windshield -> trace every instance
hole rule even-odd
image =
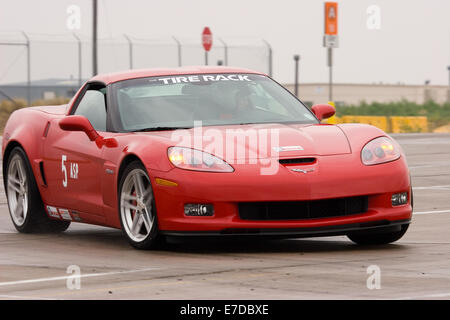
[[[123,81],[113,84],[113,98],[116,103],[119,117],[118,122],[125,131],[165,130],[175,128],[190,128],[194,126],[194,121],[201,121],[202,126],[221,125],[271,123],[318,123],[317,119],[305,106],[284,88],[266,76],[251,74],[197,74],[193,75],[149,77]]]

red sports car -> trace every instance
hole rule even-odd
[[[129,242],[136,248],[150,248],[161,244],[167,236],[262,236],[291,238],[313,236],[345,235],[358,244],[386,244],[400,239],[408,228],[412,214],[412,197],[409,170],[400,146],[384,132],[373,126],[358,124],[331,125],[320,122],[334,114],[334,108],[328,105],[316,105],[309,109],[287,90],[264,74],[248,70],[224,67],[196,67],[192,68],[143,70],[96,76],[85,84],[67,105],[26,108],[13,112],[5,128],[2,148],[4,181],[11,219],[19,232],[64,231],[74,221],[122,229]]]

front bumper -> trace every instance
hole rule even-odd
[[[220,236],[245,237],[260,236],[280,238],[296,238],[313,237],[332,236],[345,235],[354,232],[375,232],[400,230],[399,227],[411,223],[410,219],[394,221],[382,220],[371,222],[367,222],[352,224],[327,226],[323,227],[307,228],[282,228],[278,229],[268,228],[260,228],[246,229],[242,228],[226,229],[219,231],[162,231],[161,233],[168,236],[181,236],[186,237],[190,236],[215,237]]]
[[[369,228],[409,223],[412,215],[410,177],[404,157],[392,162],[371,166],[364,166],[356,154],[317,157],[316,163],[312,165],[279,166],[277,173],[272,175],[261,175],[260,166],[256,164],[252,165],[233,165],[235,173],[213,173],[189,171],[175,168],[168,172],[153,172],[149,169],[154,189],[159,228],[164,234],[181,235],[211,235],[244,234],[308,236],[316,234],[341,234],[369,227],[367,223],[376,225]],[[238,204],[243,202],[302,201],[341,198],[356,196],[368,196],[368,208],[367,212],[347,216],[300,220],[262,220],[254,221],[241,219],[239,215]],[[214,215],[209,217],[189,217],[184,215],[184,205],[188,203],[205,203],[214,205]],[[408,204],[394,207],[391,203],[392,193],[408,192]],[[178,186],[163,186],[156,184],[155,177],[177,182]],[[306,170],[315,169],[306,173],[293,172],[293,168]]]

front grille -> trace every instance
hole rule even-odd
[[[240,218],[244,220],[302,220],[345,216],[367,212],[368,208],[368,196],[360,196],[354,197],[307,201],[266,202],[244,202],[238,204]]]
[[[279,159],[279,163],[282,164],[312,164],[316,162],[316,158],[294,158],[292,159]]]

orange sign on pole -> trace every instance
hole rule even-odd
[[[325,35],[337,35],[338,33],[338,21],[337,17],[338,11],[338,3],[334,2],[325,2]]]

